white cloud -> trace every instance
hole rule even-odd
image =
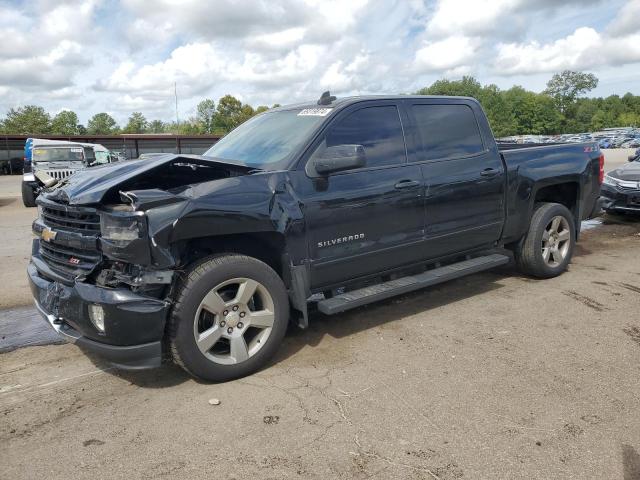
[[[452,36],[440,41],[430,42],[417,51],[415,57],[415,65],[418,70],[424,72],[440,72],[457,68],[468,64],[475,56],[479,42],[473,38],[462,36]]]
[[[494,83],[508,87],[515,81],[528,88],[542,88],[551,73],[568,68],[589,70],[604,78],[600,88],[625,89],[640,93],[640,0],[564,0],[433,0],[259,0],[248,2],[237,0],[123,0],[116,2],[101,0],[35,0],[31,2],[0,2],[0,62],[0,115],[10,107],[31,102],[57,112],[62,107],[76,108],[82,120],[97,112],[109,110],[122,122],[135,109],[155,118],[173,119],[174,81],[178,87],[181,119],[190,116],[201,98],[217,99],[228,92],[252,104],[290,103],[316,97],[327,88],[337,95],[412,92],[442,77],[456,78],[466,74],[476,75],[481,83]],[[627,83],[615,80],[621,71]]]
[[[435,12],[428,24],[428,31],[432,36],[461,34],[466,35],[479,35],[487,33],[497,27],[497,23],[501,18],[509,15],[518,4],[518,0],[476,0],[471,2],[463,0],[439,0]]]
[[[621,65],[640,62],[640,33],[618,37],[609,37],[589,27],[581,27],[569,36],[544,44],[534,41],[522,44],[512,43],[498,45],[495,69],[504,74],[525,74],[545,72],[555,72],[566,69],[572,69],[576,70],[600,68],[606,65]]]
[[[627,4],[623,6],[617,14],[616,17],[607,28],[607,32],[611,35],[617,37],[637,33],[640,31],[640,0],[630,0]]]

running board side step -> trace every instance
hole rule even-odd
[[[500,254],[492,254],[467,260],[430,270],[420,274],[408,276],[341,294],[318,302],[318,309],[323,313],[329,315],[338,313],[374,302],[451,280],[506,264],[511,260],[508,256]]]

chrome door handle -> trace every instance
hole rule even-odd
[[[479,173],[483,177],[493,177],[499,175],[500,173],[499,171],[491,168],[488,168]]]
[[[402,189],[418,187],[420,184],[420,182],[413,180],[402,180],[395,184],[395,189]]]

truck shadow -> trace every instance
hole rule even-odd
[[[339,339],[386,324],[401,322],[407,317],[432,310],[442,306],[497,290],[503,287],[497,281],[514,274],[515,270],[512,266],[509,265],[480,273],[371,304],[340,314],[328,316],[316,311],[310,315],[309,328],[304,331],[292,326],[281,348],[276,355],[272,364],[278,363],[293,355],[306,346],[318,346],[325,336]]]
[[[313,311],[310,316],[309,328],[303,331],[292,325],[275,357],[261,370],[267,369],[291,357],[304,348],[309,346],[314,347],[319,345],[325,336],[339,339],[386,324],[403,321],[404,318],[462,300],[497,290],[503,287],[497,281],[514,274],[515,270],[509,265],[485,272],[476,274],[365,306],[338,315],[328,316]],[[169,388],[193,379],[178,366],[168,362],[153,370],[134,371],[110,370],[110,373],[143,388],[156,389]],[[97,357],[88,354],[94,363],[101,368],[105,366]],[[206,384],[211,383],[195,380],[199,383]]]

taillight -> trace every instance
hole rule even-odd
[[[23,171],[24,173],[28,173],[32,171],[31,160],[29,159],[25,156],[26,157],[23,157],[24,162],[23,167]]]
[[[604,180],[604,155],[602,152],[599,157],[599,183],[602,184]]]

